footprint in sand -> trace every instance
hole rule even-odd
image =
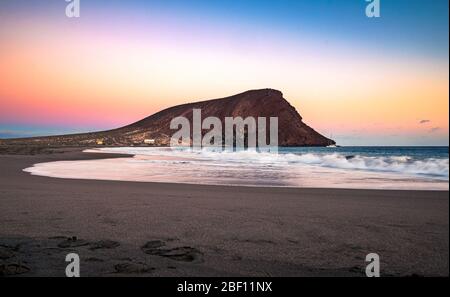
[[[88,257],[90,258],[86,258],[85,261],[88,262],[104,262],[104,260],[96,257]]]
[[[17,275],[29,272],[30,270],[30,268],[22,264],[12,263],[13,264],[8,264],[0,265],[0,276],[8,276]]]
[[[160,240],[153,240],[155,241],[150,241],[145,244],[141,248],[144,253],[151,255],[155,255],[168,258],[177,261],[190,262],[197,261],[201,261],[203,257],[203,253],[196,249],[191,247],[186,246],[170,248],[166,247],[166,243]]]
[[[29,272],[30,268],[20,262],[16,263],[18,259],[12,260],[18,256],[18,252],[19,246],[0,245],[0,261],[3,261],[0,264],[0,276],[10,276],[17,275]]]
[[[90,250],[105,249],[111,249],[120,246],[119,242],[114,241],[110,240],[102,240],[100,241],[91,243],[89,248]]]
[[[0,260],[5,260],[11,258],[15,256],[14,249],[13,247],[6,246],[0,245]]]
[[[114,266],[116,273],[131,274],[142,273],[146,273],[150,272],[155,269],[151,267],[149,267],[143,263],[135,263],[130,262],[126,263],[121,263],[117,264]]]
[[[79,239],[75,236],[67,238],[58,244],[57,246],[61,248],[71,248],[76,247],[85,246],[89,244],[87,241]]]
[[[89,246],[90,251],[91,250],[106,249],[111,249],[120,246],[120,243],[115,241],[109,240],[102,240],[95,242],[89,242],[85,240],[79,239],[75,236],[71,237],[66,237],[56,236],[58,237],[53,237],[49,239],[64,239],[57,246],[60,248],[72,248],[76,247]]]

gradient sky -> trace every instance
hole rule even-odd
[[[147,1],[81,0],[81,18],[66,18],[64,0],[0,0],[0,137],[41,135],[115,128],[138,120],[162,109],[177,104],[232,95],[249,89],[272,88],[281,90],[288,101],[299,111],[305,122],[326,136],[331,136],[341,145],[448,145],[449,71],[448,0],[381,0],[381,18],[371,20],[365,16],[366,1],[362,0],[265,1],[261,0],[222,1],[212,0]]]

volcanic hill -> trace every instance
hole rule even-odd
[[[333,140],[326,138],[307,125],[302,122],[302,118],[293,106],[291,106],[280,91],[271,89],[262,89],[258,90],[252,90],[228,97],[179,105],[165,109],[139,121],[123,127],[106,131],[88,133],[53,136],[10,139],[0,139],[0,144],[25,144],[87,146],[101,143],[106,145],[125,146],[143,144],[145,140],[152,139],[156,145],[168,145],[172,134],[177,130],[170,130],[170,121],[177,116],[184,116],[192,122],[192,109],[201,109],[202,120],[212,115],[221,119],[223,126],[225,117],[240,117],[245,118],[249,116],[258,117],[278,117],[278,123],[279,129],[278,142],[280,146],[326,146],[336,144]],[[208,132],[204,129],[203,133]]]

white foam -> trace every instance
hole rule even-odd
[[[87,152],[97,152],[120,153],[135,155],[153,156],[164,155],[162,156],[188,157],[200,160],[205,160],[214,161],[218,163],[222,162],[227,165],[231,163],[252,163],[278,165],[304,164],[332,168],[349,170],[353,169],[380,172],[389,172],[413,175],[423,175],[432,178],[434,177],[448,180],[449,174],[449,158],[438,159],[434,158],[429,158],[421,160],[414,160],[409,156],[390,156],[376,157],[356,155],[352,156],[348,156],[336,153],[328,154],[319,154],[307,153],[303,154],[283,153],[278,154],[274,153],[258,152],[250,150],[237,152],[223,151],[218,152],[204,149],[195,151],[187,149],[153,148],[134,148],[120,147],[118,148],[104,148],[93,150],[87,150]]]
[[[209,150],[192,151],[186,149],[122,147],[118,148],[103,148],[85,151],[87,152],[131,154],[133,158],[122,158],[78,161],[65,161],[42,163],[23,170],[33,174],[53,177],[151,182],[165,182],[230,185],[265,186],[347,188],[448,190],[448,159],[434,159],[414,160],[410,156],[374,157],[356,155],[351,157],[335,153],[318,154],[314,153],[299,154],[289,153],[261,153],[253,151],[229,152],[217,152]]]

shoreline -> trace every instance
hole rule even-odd
[[[21,156],[42,156],[40,157],[49,156],[42,161],[31,163],[27,163],[23,169],[34,166],[36,164],[48,162],[67,161],[73,161],[96,160],[118,158],[133,158],[136,154],[113,153],[97,152],[84,152],[85,150],[99,148],[97,147],[55,147],[49,148],[56,151],[44,154],[40,153],[31,155],[29,154],[2,154],[0,151],[0,158],[4,157]],[[289,189],[322,190],[336,190],[351,191],[355,190],[372,191],[406,191],[429,192],[449,192],[449,190],[415,190],[393,189],[366,189],[344,188],[303,187],[287,186],[268,186],[246,185],[224,185],[206,184],[184,183],[159,182],[143,181],[110,180],[106,179],[93,179],[71,178],[55,177],[36,175],[23,171],[24,174],[43,178],[81,181],[86,180],[110,182],[161,184],[170,185],[182,185],[206,187],[214,187],[225,188],[229,187],[258,188]],[[61,156],[61,158],[55,157],[57,156]],[[45,150],[48,147],[44,147]]]
[[[0,263],[21,263],[29,269],[21,276],[64,276],[64,257],[70,250],[80,253],[82,275],[87,276],[364,276],[365,255],[371,252],[379,252],[382,264],[381,274],[387,276],[448,276],[449,219],[448,210],[448,191],[368,190],[343,189],[224,186],[139,182],[63,179],[30,175],[22,169],[40,162],[130,157],[129,155],[82,153],[83,148],[62,148],[51,154],[21,155],[0,155],[0,254],[12,255]],[[66,238],[77,238],[73,243]]]
[[[192,157],[160,155],[149,155],[132,152],[124,152],[104,151],[100,148],[80,148],[78,152],[86,154],[86,158],[55,160],[37,163],[28,166],[23,170],[32,175],[45,177],[78,180],[114,181],[121,182],[156,183],[179,184],[205,186],[247,187],[307,189],[322,189],[387,190],[400,191],[404,190],[421,191],[449,191],[448,180],[437,178],[403,175],[398,172],[354,169],[352,174],[341,168],[317,167],[329,171],[320,174],[329,174],[331,183],[321,186],[326,183],[326,179],[317,179],[317,173],[314,181],[306,179],[295,184],[284,181],[268,183],[250,178],[243,182],[237,179],[233,180],[210,179],[208,174],[195,178],[179,175],[168,176],[160,178],[158,172],[164,173],[167,168],[161,167],[161,163],[151,167],[142,168],[148,171],[155,170],[155,174],[148,175],[136,174],[136,167],[129,167],[129,174],[110,174],[109,170],[129,165],[127,159],[149,160],[153,161],[157,160],[196,161],[196,157]],[[72,162],[73,170],[67,171],[64,167],[54,162],[65,161]],[[89,165],[78,161],[92,161],[100,161]],[[98,168],[90,173],[85,167]],[[366,179],[366,182],[352,182],[351,180]],[[185,170],[184,167],[175,166],[175,170]],[[345,174],[347,178],[339,178],[339,174]],[[306,164],[304,170],[308,170],[308,164]],[[114,161],[108,159],[123,159]],[[81,164],[83,170],[78,169]],[[96,158],[95,155],[103,155]],[[218,173],[210,172],[216,175]]]

